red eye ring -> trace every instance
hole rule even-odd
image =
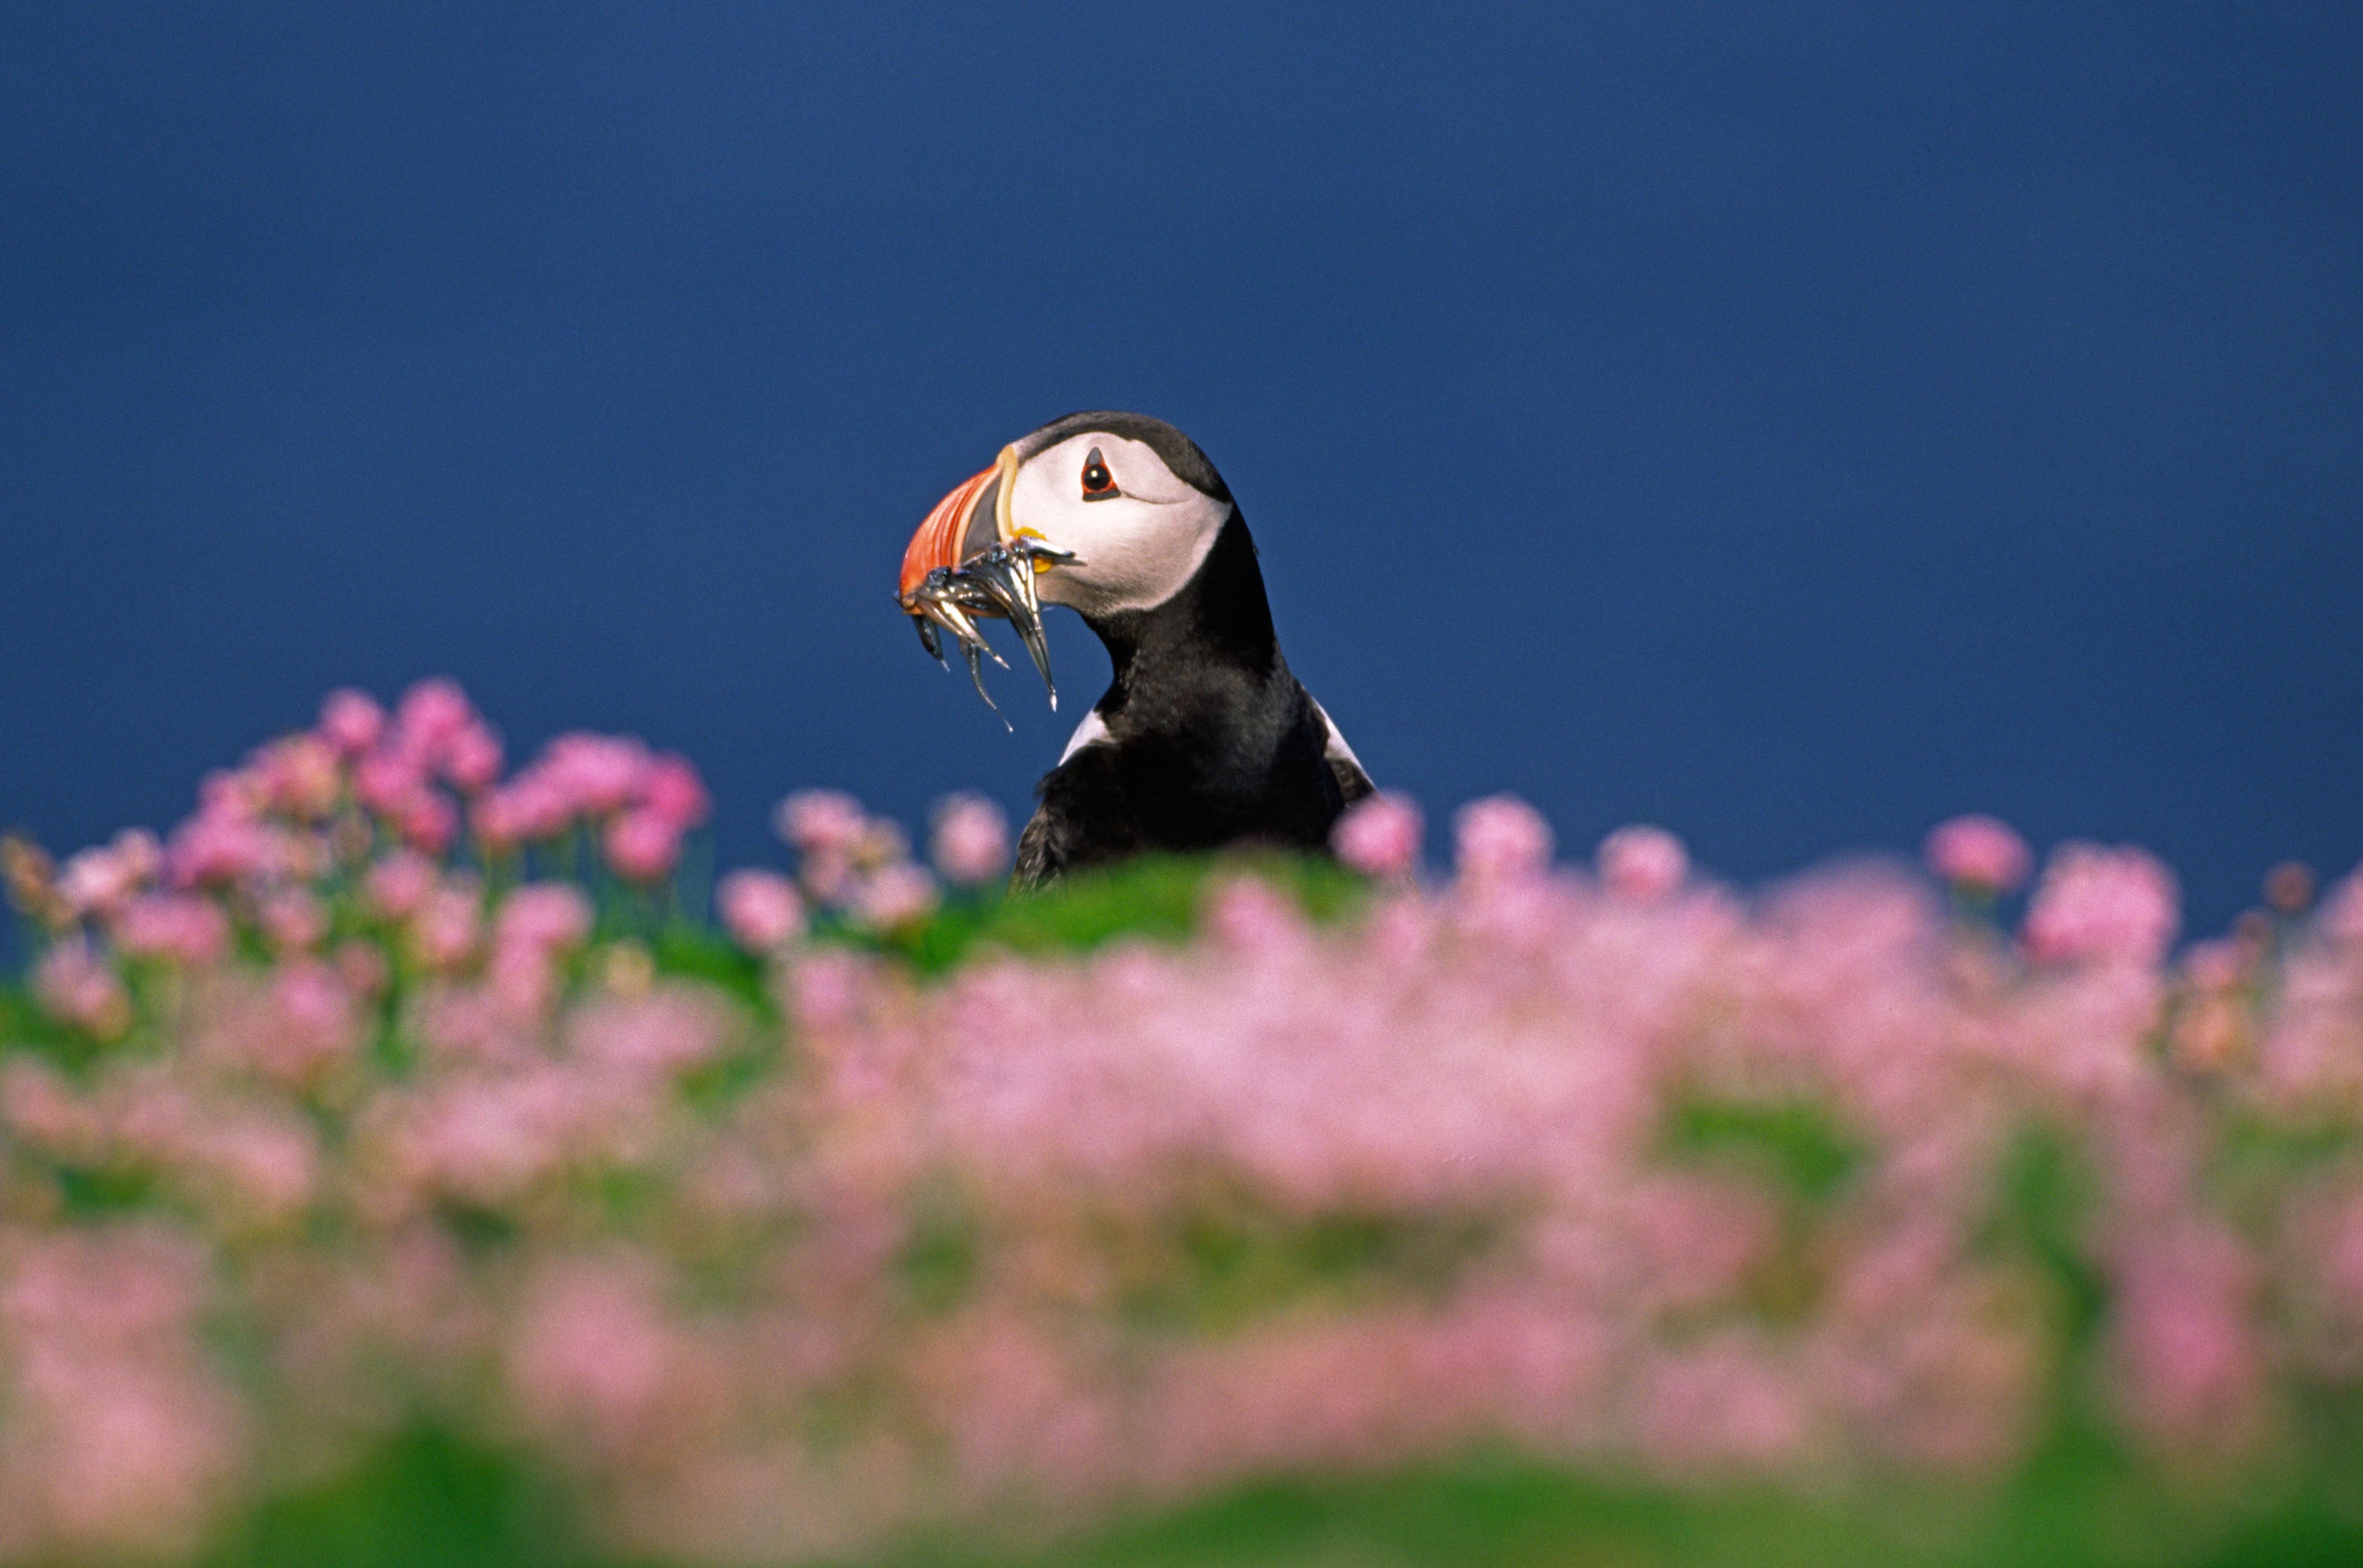
[[[1087,501],[1108,499],[1118,494],[1113,476],[1104,461],[1099,448],[1093,447],[1089,452],[1082,474],[1082,498]]]

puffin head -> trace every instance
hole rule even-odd
[[[916,621],[923,644],[940,659],[939,629],[957,638],[982,692],[979,656],[997,658],[974,625],[980,616],[1011,620],[1048,683],[1050,679],[1038,606],[1066,604],[1095,625],[1123,612],[1151,609],[1171,598],[1195,576],[1236,508],[1229,491],[1204,452],[1183,433],[1163,421],[1135,414],[1094,410],[1057,419],[1003,448],[993,465],[960,484],[931,510],[905,549],[897,603]]]

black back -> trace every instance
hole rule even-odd
[[[1344,806],[1370,788],[1358,768],[1327,758],[1328,725],[1280,653],[1252,538],[1235,506],[1199,569],[1181,591],[1151,609],[1086,619],[1110,650],[1115,679],[1094,708],[1108,733],[1048,774],[1037,789],[1040,805],[1020,839],[1015,880],[1034,887],[1070,870],[1146,851],[1197,852],[1250,841],[1321,853]]]

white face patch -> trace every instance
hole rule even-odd
[[[1011,526],[1037,533],[1049,547],[1074,554],[1079,561],[1043,571],[1037,584],[1040,600],[1093,613],[1148,608],[1169,599],[1195,574],[1233,508],[1195,489],[1171,472],[1150,446],[1111,434],[1084,432],[1036,454],[1019,468],[1011,492]],[[1083,469],[1095,448],[1117,493],[1103,499],[1084,499]]]

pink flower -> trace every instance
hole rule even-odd
[[[921,922],[937,904],[937,892],[934,880],[925,869],[906,862],[893,862],[862,877],[853,892],[851,903],[856,917],[875,930],[892,931]]]
[[[444,777],[456,788],[470,796],[482,792],[498,779],[503,762],[503,746],[497,733],[479,721],[472,720],[450,735],[443,750],[441,767]]]
[[[2171,872],[2146,852],[2132,846],[2111,849],[2093,845],[2070,843],[2056,850],[2047,866],[2025,920],[2024,938],[2028,953],[2040,961],[2056,962],[2095,960],[2154,965],[2169,946],[2179,923],[2179,896]]]
[[[135,828],[119,834],[108,846],[83,850],[68,859],[58,877],[57,890],[75,916],[112,911],[157,876],[162,866],[162,848],[153,834]]]
[[[437,888],[427,896],[410,922],[412,942],[422,962],[434,968],[453,968],[464,963],[474,954],[481,935],[481,901],[478,890],[471,884],[459,882]]]
[[[650,761],[641,780],[640,801],[643,807],[673,824],[679,833],[702,825],[710,812],[710,798],[694,766],[678,754],[660,754]]]
[[[932,858],[938,870],[951,882],[971,886],[983,884],[999,876],[1009,865],[1010,852],[1007,819],[997,803],[981,795],[963,793],[944,798],[935,808],[930,845]]]
[[[716,889],[716,901],[726,928],[743,948],[759,955],[774,952],[793,941],[802,932],[805,919],[803,900],[791,880],[772,871],[738,870],[724,876]]]
[[[653,884],[671,874],[679,858],[681,830],[676,823],[653,810],[640,806],[613,820],[603,837],[604,853],[612,870],[627,881]]]
[[[2013,891],[2025,883],[2032,866],[2031,850],[2019,834],[1997,819],[1981,813],[1951,817],[1930,832],[1923,851],[1930,869],[1945,882],[1990,895]]]
[[[363,878],[363,892],[371,906],[383,918],[393,921],[405,920],[417,911],[435,886],[438,875],[434,863],[411,850],[396,850],[372,866]]]
[[[374,747],[384,731],[385,714],[378,703],[367,694],[349,688],[331,692],[323,704],[315,732],[347,757],[358,756]]]
[[[1679,889],[1689,874],[1689,856],[1680,838],[1655,826],[1635,825],[1618,829],[1603,839],[1595,853],[1595,863],[1603,884],[1618,897],[1637,902],[1656,902]]]
[[[571,823],[574,807],[560,786],[546,770],[535,769],[519,776],[505,787],[493,790],[478,797],[471,809],[471,826],[487,848],[496,853],[512,849],[520,843],[547,841],[561,836]]]
[[[230,935],[229,921],[219,907],[207,899],[193,895],[151,893],[137,897],[125,905],[112,923],[111,933],[118,948],[128,956],[169,958],[191,966],[204,966],[217,961],[227,948]]]
[[[1343,865],[1368,877],[1388,878],[1404,876],[1416,869],[1423,842],[1425,824],[1421,811],[1409,796],[1392,790],[1381,790],[1355,804],[1339,820],[1331,834],[1331,845]]]
[[[1508,879],[1546,869],[1555,843],[1551,828],[1539,812],[1521,800],[1503,793],[1461,806],[1455,818],[1456,864],[1461,878],[1479,881]]]
[[[569,805],[570,813],[600,816],[619,811],[638,798],[651,762],[644,745],[633,739],[575,731],[550,741],[536,767]]]
[[[589,900],[580,889],[567,883],[534,883],[514,889],[502,900],[494,919],[494,941],[496,948],[526,948],[547,955],[571,951],[584,941],[593,927],[593,912]]]
[[[372,943],[356,938],[340,943],[334,952],[332,961],[338,978],[353,996],[374,999],[383,992],[390,978],[390,966],[382,949]]]
[[[404,840],[427,855],[439,856],[448,852],[456,839],[459,823],[456,809],[446,796],[429,788],[421,788],[405,798],[393,814],[394,824]]]
[[[857,799],[844,792],[826,789],[795,791],[781,802],[773,819],[779,835],[792,846],[807,855],[850,854],[862,838],[869,820]]]
[[[83,939],[75,938],[52,944],[35,967],[31,982],[36,999],[51,1017],[105,1040],[122,1034],[130,1023],[130,999],[116,974]]]
[[[339,755],[330,744],[310,734],[292,735],[259,749],[249,764],[260,795],[270,810],[295,818],[314,821],[324,817],[333,810],[343,793],[344,780]]]
[[[2351,945],[2363,945],[2363,867],[2359,867],[2334,885],[2318,908],[2315,917],[2320,928],[2335,941]]]
[[[328,913],[320,901],[306,887],[294,886],[276,891],[262,903],[259,921],[266,939],[275,951],[284,954],[312,949],[325,938],[328,928]]]
[[[362,756],[354,767],[353,792],[361,803],[382,815],[391,815],[427,787],[426,767],[419,754],[400,746],[388,746],[374,750]]]
[[[174,831],[169,856],[172,879],[179,886],[221,887],[253,879],[277,870],[281,859],[279,835],[264,823],[217,809],[202,810]]]
[[[459,686],[449,679],[436,678],[416,682],[403,696],[394,713],[394,725],[407,745],[427,757],[446,756],[450,743],[475,721],[474,710]]]

